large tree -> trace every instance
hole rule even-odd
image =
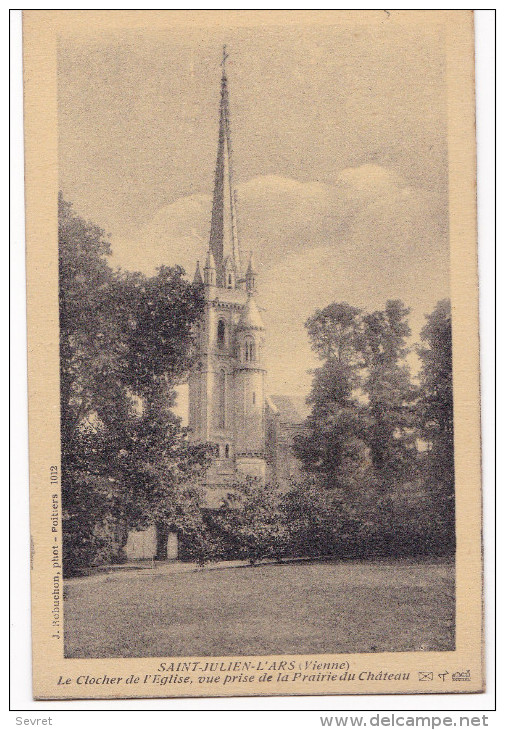
[[[439,541],[445,543],[447,549],[453,549],[455,541],[455,487],[452,358],[452,336],[450,303],[447,299],[439,302],[431,314],[427,316],[426,324],[421,333],[422,344],[417,348],[422,364],[420,379],[420,396],[418,404],[418,413],[420,428],[420,435],[427,448],[420,456],[431,499],[435,523],[439,534]]]
[[[422,344],[417,348],[422,364],[420,376],[420,395],[418,403],[418,414],[420,435],[427,448],[419,454],[425,483],[427,487],[432,520],[432,529],[438,549],[446,553],[453,551],[455,546],[455,489],[452,357],[452,334],[450,301],[446,299],[438,303],[431,314],[427,316],[425,325],[421,332]]]
[[[454,494],[451,337],[449,302],[441,302],[427,319],[418,351],[422,364],[419,386],[413,383],[407,363],[409,335],[408,310],[399,300],[387,301],[383,310],[366,313],[344,304],[334,304],[317,312],[307,322],[309,337],[323,364],[315,371],[309,401],[312,407],[304,433],[296,439],[294,449],[307,471],[316,477],[310,492],[311,514],[296,518],[300,535],[315,533],[313,546],[319,539],[334,550],[363,555],[413,553],[449,554],[454,548]],[[297,494],[302,496],[308,487],[304,484]],[[331,531],[334,522],[338,526],[334,538]],[[307,521],[314,526],[309,529],[303,527]],[[418,450],[424,441],[427,450]]]
[[[328,488],[352,489],[357,465],[364,459],[362,408],[357,391],[360,381],[360,372],[362,365],[360,346],[362,335],[362,311],[345,303],[334,303],[322,310],[318,310],[307,320],[306,325],[313,349],[323,361],[321,366],[313,371],[313,381],[311,391],[307,401],[311,408],[305,431],[295,438],[293,450],[309,472],[320,474],[324,477],[324,483]]]
[[[121,369],[117,320],[112,314],[114,307],[114,275],[106,260],[111,247],[100,228],[75,215],[70,204],[59,195],[59,320],[60,342],[60,406],[63,526],[65,570],[70,572],[87,563],[109,547],[104,536],[110,519],[110,486],[108,474],[104,468],[103,455],[96,438],[97,412],[106,410],[107,398],[99,383],[113,380],[112,375]],[[128,410],[125,403],[116,398],[115,409]]]
[[[384,310],[366,313],[345,303],[334,303],[310,317],[306,324],[312,347],[324,363],[315,371],[308,403],[313,407],[307,422],[307,431],[295,440],[295,452],[309,471],[323,474],[327,486],[350,488],[361,479],[363,466],[370,460],[376,474],[378,484],[387,482],[412,466],[415,458],[414,403],[416,391],[411,382],[409,369],[406,363],[407,348],[406,341],[410,333],[407,318],[409,312],[400,301],[388,301]]]
[[[363,316],[363,334],[360,345],[364,366],[362,389],[367,399],[365,439],[370,451],[372,463],[380,479],[385,480],[405,475],[405,470],[412,472],[416,451],[415,416],[414,402],[418,391],[411,382],[410,371],[405,359],[408,353],[407,340],[411,333],[407,318],[410,311],[398,300],[389,300],[384,309]]]
[[[59,206],[60,292],[60,367],[63,521],[66,568],[70,570],[121,550],[128,528],[145,525],[148,520],[156,519],[176,525],[183,523],[184,503],[192,510],[190,497],[198,498],[187,486],[188,478],[199,471],[206,458],[204,448],[189,446],[181,421],[172,414],[176,388],[192,363],[192,327],[203,307],[201,293],[185,281],[181,268],[162,268],[152,277],[112,270],[108,262],[110,247],[101,229],[76,215],[60,195]],[[187,492],[185,501],[180,497],[183,490]],[[113,533],[118,542],[110,541]]]
[[[422,345],[417,348],[422,363],[421,374],[421,395],[419,403],[419,413],[421,433],[440,466],[452,479],[454,438],[453,413],[452,348],[452,334],[450,301],[446,299],[439,302],[431,314],[426,317],[427,321],[421,332]]]

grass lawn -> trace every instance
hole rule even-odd
[[[102,581],[82,580],[66,582],[65,623],[65,657],[205,656],[405,651],[454,650],[454,570],[452,562],[355,561],[299,563],[200,571],[178,574],[158,574],[145,571],[115,572]]]

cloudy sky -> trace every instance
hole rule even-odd
[[[412,308],[411,324],[416,335],[437,300],[449,294],[449,264],[447,218],[447,165],[443,34],[436,25],[406,29],[391,25],[385,20],[372,27],[197,29],[182,33],[127,32],[119,36],[61,38],[59,58],[59,135],[61,188],[78,213],[101,225],[110,235],[115,266],[152,273],[160,264],[181,264],[192,277],[196,259],[203,260],[208,239],[217,138],[221,46],[227,43],[234,170],[238,200],[239,236],[243,253],[253,249],[259,272],[258,286],[268,332],[267,362],[270,393],[306,395],[311,383],[307,370],[315,365],[302,323],[317,308],[339,300],[369,309],[381,308],[388,298],[399,298]]]

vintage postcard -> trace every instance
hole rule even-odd
[[[484,687],[483,650],[473,18],[471,11],[28,11],[24,11],[24,53],[32,570],[33,690],[36,699],[259,695],[439,693],[481,692]]]

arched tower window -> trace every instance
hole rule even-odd
[[[255,359],[255,344],[253,338],[248,338],[245,342],[245,362],[253,362]]]
[[[230,454],[230,449],[229,444],[226,444],[225,449],[225,458],[228,459]]]
[[[224,349],[226,342],[226,325],[224,320],[219,320],[217,330],[217,343],[219,349]]]
[[[219,371],[218,384],[218,426],[220,429],[224,429],[226,425],[226,374],[224,370]]]

